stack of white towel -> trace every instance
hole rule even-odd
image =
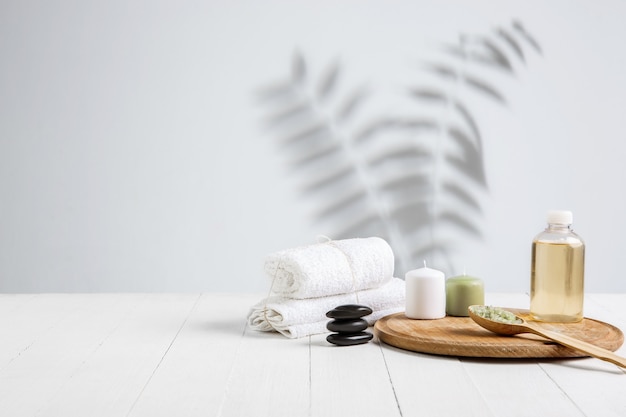
[[[268,256],[265,263],[265,272],[271,280],[270,295],[253,306],[248,317],[249,324],[254,330],[269,331],[277,331],[290,338],[297,338],[327,332],[326,325],[329,320],[325,313],[341,304],[359,304],[368,306],[373,310],[372,314],[363,318],[371,325],[381,317],[404,310],[405,304],[405,285],[403,280],[393,277],[394,267],[394,256],[391,248],[385,240],[376,237],[332,241],[280,251]]]

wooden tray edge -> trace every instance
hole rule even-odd
[[[445,356],[484,358],[517,359],[579,358],[589,356],[585,354],[550,341],[537,340],[536,342],[541,345],[541,355],[527,349],[517,349],[513,346],[496,346],[486,345],[481,348],[480,354],[468,352],[463,345],[448,342],[444,343],[433,342],[423,343],[418,339],[396,332],[387,325],[387,321],[399,315],[403,316],[405,312],[399,312],[381,318],[374,324],[374,331],[379,340],[391,346],[410,351]],[[608,350],[615,351],[623,345],[624,335],[620,329],[613,325],[596,319],[584,318],[584,320],[593,321],[609,328],[615,333],[616,339],[611,343],[600,346]]]

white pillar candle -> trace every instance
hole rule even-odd
[[[405,276],[406,294],[406,306],[405,313],[406,317],[413,319],[437,319],[445,317],[446,313],[446,297],[445,276],[443,272],[425,267],[407,272]]]

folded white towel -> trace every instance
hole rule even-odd
[[[405,307],[405,282],[398,278],[392,278],[391,281],[378,288],[359,291],[357,300],[355,293],[343,294],[317,298],[305,299],[294,299],[276,296],[271,296],[262,300],[251,308],[248,318],[248,324],[253,330],[268,331],[277,331],[289,338],[297,338],[315,334],[328,332],[325,325],[331,320],[325,316],[328,311],[340,305],[356,303],[370,307],[374,312],[370,315],[363,317],[371,326],[377,320],[387,315],[402,311]]]
[[[307,246],[288,249],[271,254],[266,259],[264,269],[271,281],[271,289],[273,293],[286,297],[299,299],[320,297],[379,287],[392,279],[394,270],[394,254],[388,243],[383,239],[376,237],[329,241]]]

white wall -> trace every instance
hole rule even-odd
[[[261,269],[264,256],[271,251],[314,242],[317,235],[329,233],[312,222],[310,203],[296,192],[296,180],[288,174],[274,136],[261,123],[268,114],[255,97],[260,88],[287,76],[293,50],[300,49],[313,65],[322,66],[338,56],[346,70],[344,78],[393,91],[417,78],[416,66],[437,42],[456,42],[460,33],[481,33],[518,17],[541,43],[543,55],[529,54],[526,64],[504,88],[510,105],[480,109],[489,189],[483,200],[483,240],[466,243],[457,269],[485,278],[488,291],[528,289],[530,241],[544,226],[544,211],[555,207],[574,210],[575,228],[587,242],[587,290],[592,291],[626,291],[626,280],[619,274],[626,226],[623,190],[625,145],[622,113],[626,105],[625,2],[605,0],[599,2],[377,1],[318,2],[248,1],[108,1],[94,2],[5,0],[0,5],[0,292],[60,291],[264,291],[268,286]]]

